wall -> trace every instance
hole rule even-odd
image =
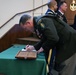
[[[35,8],[44,4],[48,2],[50,0],[0,0],[0,26],[1,26],[7,21],[14,15],[17,13],[24,11],[25,11]],[[64,0],[67,2],[68,6],[67,12],[65,14],[68,20],[68,23],[71,24],[73,23],[74,16],[76,12],[76,11],[72,11],[69,9],[70,5],[70,2],[71,4],[72,0],[67,1],[69,0]],[[46,7],[41,8],[31,13],[33,15],[40,15],[42,13],[43,15],[46,11],[47,9],[47,5]],[[16,20],[14,24],[18,23],[18,20]],[[11,24],[13,23],[12,21]],[[58,1],[60,0],[56,0]]]
[[[46,1],[48,0],[0,0],[0,11],[1,9],[0,16],[0,27],[2,26],[4,27],[0,28],[0,37],[1,39],[14,25],[19,23],[19,20],[21,16],[21,15],[22,14],[18,15],[15,14],[22,12],[34,9],[48,2]],[[27,14],[29,14],[33,16],[41,15],[45,13],[47,9],[47,6],[43,7],[35,11],[33,11]],[[6,22],[9,20],[11,19],[9,18],[12,18],[11,20],[12,21]],[[13,16],[16,15],[14,18],[11,17],[14,17]]]
[[[42,5],[43,4],[47,3],[47,0],[0,0],[0,27],[2,25],[7,21],[13,16],[17,13],[25,11],[36,8],[37,7]],[[45,12],[44,9],[47,10],[44,8],[45,9],[42,8],[35,12],[36,13],[38,14],[42,12],[44,13]],[[16,22],[17,24],[17,21]]]
[[[76,13],[76,9],[75,11],[71,11],[70,8],[70,2],[71,4],[72,0],[67,1],[69,0],[64,0],[67,2],[68,6],[68,8],[65,14],[67,18],[68,22],[70,25],[73,24],[74,20],[74,17]]]
[[[0,14],[0,26],[1,26],[6,22],[13,16],[18,13],[29,10],[33,9],[42,5],[46,3],[48,1],[46,0],[0,0],[0,11],[1,9]],[[30,32],[26,32],[26,31],[19,27],[18,23],[19,19],[21,16],[22,15],[17,15],[17,16],[13,18],[10,22],[6,23],[1,29],[0,27],[0,52],[6,49],[12,45],[12,44],[17,43],[16,40],[18,38],[22,37],[23,38],[31,35],[31,33]],[[47,6],[44,7],[39,9],[33,12],[33,11],[28,14],[35,15],[41,15],[41,13],[44,14],[47,8]]]
[[[14,44],[18,44],[19,41],[16,40],[19,38],[24,38],[32,35],[32,33],[28,32],[22,28],[17,24],[15,25],[14,26],[14,27],[7,32],[4,37],[0,39],[0,52],[1,52],[8,48]]]
[[[25,11],[36,8],[37,7],[42,5],[43,4],[47,3],[47,0],[27,0],[29,1],[23,0],[0,0],[0,11],[1,9],[0,16],[0,26],[3,24],[14,15],[17,13],[24,11]],[[13,43],[15,43],[14,40],[15,42],[16,38],[20,38],[21,36],[19,36],[19,30],[17,29],[21,29],[20,30],[22,29],[16,27],[14,31],[14,27],[12,30],[12,31],[9,30],[13,27],[15,26],[13,25],[18,24],[18,21],[21,15],[19,15],[17,16],[12,20],[8,23],[6,24],[4,28],[0,29],[0,37],[2,35],[3,36],[0,40],[0,51],[1,51],[7,48]],[[69,9],[69,6],[71,2],[71,0],[67,1],[69,0],[66,0],[67,4],[68,4],[68,8],[66,13],[65,14],[67,18],[69,24],[72,24],[73,22],[74,16],[76,13],[76,11],[74,11],[74,12]],[[29,13],[29,14],[33,15],[37,16],[35,15],[40,15],[45,13],[47,9],[47,6],[44,7],[39,9],[35,11]],[[22,37],[30,36],[28,35],[27,34],[25,30],[25,34],[23,33],[24,31],[23,32],[21,31]],[[14,35],[14,36],[11,35],[15,34]],[[15,32],[16,31],[18,32]],[[6,33],[7,32],[9,33]],[[3,35],[4,34],[6,35]]]

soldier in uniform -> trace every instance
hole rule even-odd
[[[67,19],[66,19],[65,15],[64,15],[67,9],[67,3],[65,1],[61,1],[59,4],[58,10],[57,13],[62,20],[67,23]]]
[[[56,67],[57,70],[59,70],[59,74],[62,75],[74,75],[69,73],[70,72],[66,73],[68,72],[65,73],[66,70],[68,70],[67,67],[68,67],[70,63],[74,63],[75,62],[70,62],[66,64],[65,63],[66,60],[73,56],[74,56],[76,52],[76,30],[75,30],[62,20],[60,19],[59,18],[55,13],[52,14],[47,14],[43,16],[39,17],[41,16],[37,17],[33,17],[29,15],[25,14],[26,15],[21,16],[19,23],[20,27],[21,26],[27,30],[32,32],[32,33],[34,32],[39,36],[40,40],[40,42],[39,42],[33,46],[28,46],[27,44],[26,49],[27,50],[35,50],[33,49],[37,50],[38,54],[39,53],[43,51],[45,54],[46,60],[46,62],[48,57],[49,51],[51,48],[56,48],[56,50],[57,50],[55,63],[57,64]],[[72,71],[75,69],[71,68]],[[75,60],[76,60],[76,56],[75,56]]]

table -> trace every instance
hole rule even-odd
[[[26,45],[13,45],[13,46],[0,53],[0,74],[7,75],[47,75],[46,67],[46,63],[45,58],[43,53],[40,53],[37,57],[37,59],[31,60],[23,59],[25,60],[17,59],[16,60],[15,56],[19,50],[23,49],[25,46]]]

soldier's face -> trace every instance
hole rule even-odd
[[[64,3],[63,4],[61,7],[62,10],[65,11],[67,10],[67,5],[68,4]]]
[[[56,11],[58,7],[57,6],[57,2],[54,6],[54,10]]]
[[[28,31],[32,32],[32,28],[31,23],[27,21],[24,25],[21,25],[23,29],[24,28],[27,32]]]

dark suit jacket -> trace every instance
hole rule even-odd
[[[57,52],[56,55],[56,61],[57,63],[61,63],[70,57],[75,53],[76,53],[76,30],[75,30],[62,20],[58,19],[60,18],[55,17],[51,17],[52,16],[48,15],[48,17],[44,17],[40,18],[41,19],[34,18],[34,27],[35,31],[41,38],[40,37],[41,41],[39,42],[34,46],[37,51],[41,46],[44,50],[45,54],[50,50],[50,48],[56,47]],[[50,16],[50,18],[48,18],[49,16]]]
[[[67,23],[67,19],[66,19],[65,15],[62,15],[61,12],[57,11],[57,13],[63,21]]]
[[[68,24],[62,21],[58,23],[58,21],[61,21],[59,19],[55,20],[54,18],[53,20],[58,33],[59,39],[59,41],[57,45],[56,46],[57,49],[56,60],[57,63],[60,63],[64,61],[74,54],[75,52],[76,54],[76,32],[73,28],[68,25],[66,25]]]
[[[76,30],[76,14],[74,18],[73,28]]]
[[[46,13],[44,14],[52,13],[56,13],[51,10],[52,9],[47,9]]]
[[[60,16],[61,17],[63,21],[67,23],[67,19],[66,19],[65,15],[62,15],[61,12],[57,11],[58,16]]]
[[[62,15],[61,12],[57,11],[56,12],[61,19],[65,22],[67,23],[67,19],[66,19],[65,15]],[[54,12],[50,9],[48,9],[45,14],[48,14],[52,12],[53,14]]]

